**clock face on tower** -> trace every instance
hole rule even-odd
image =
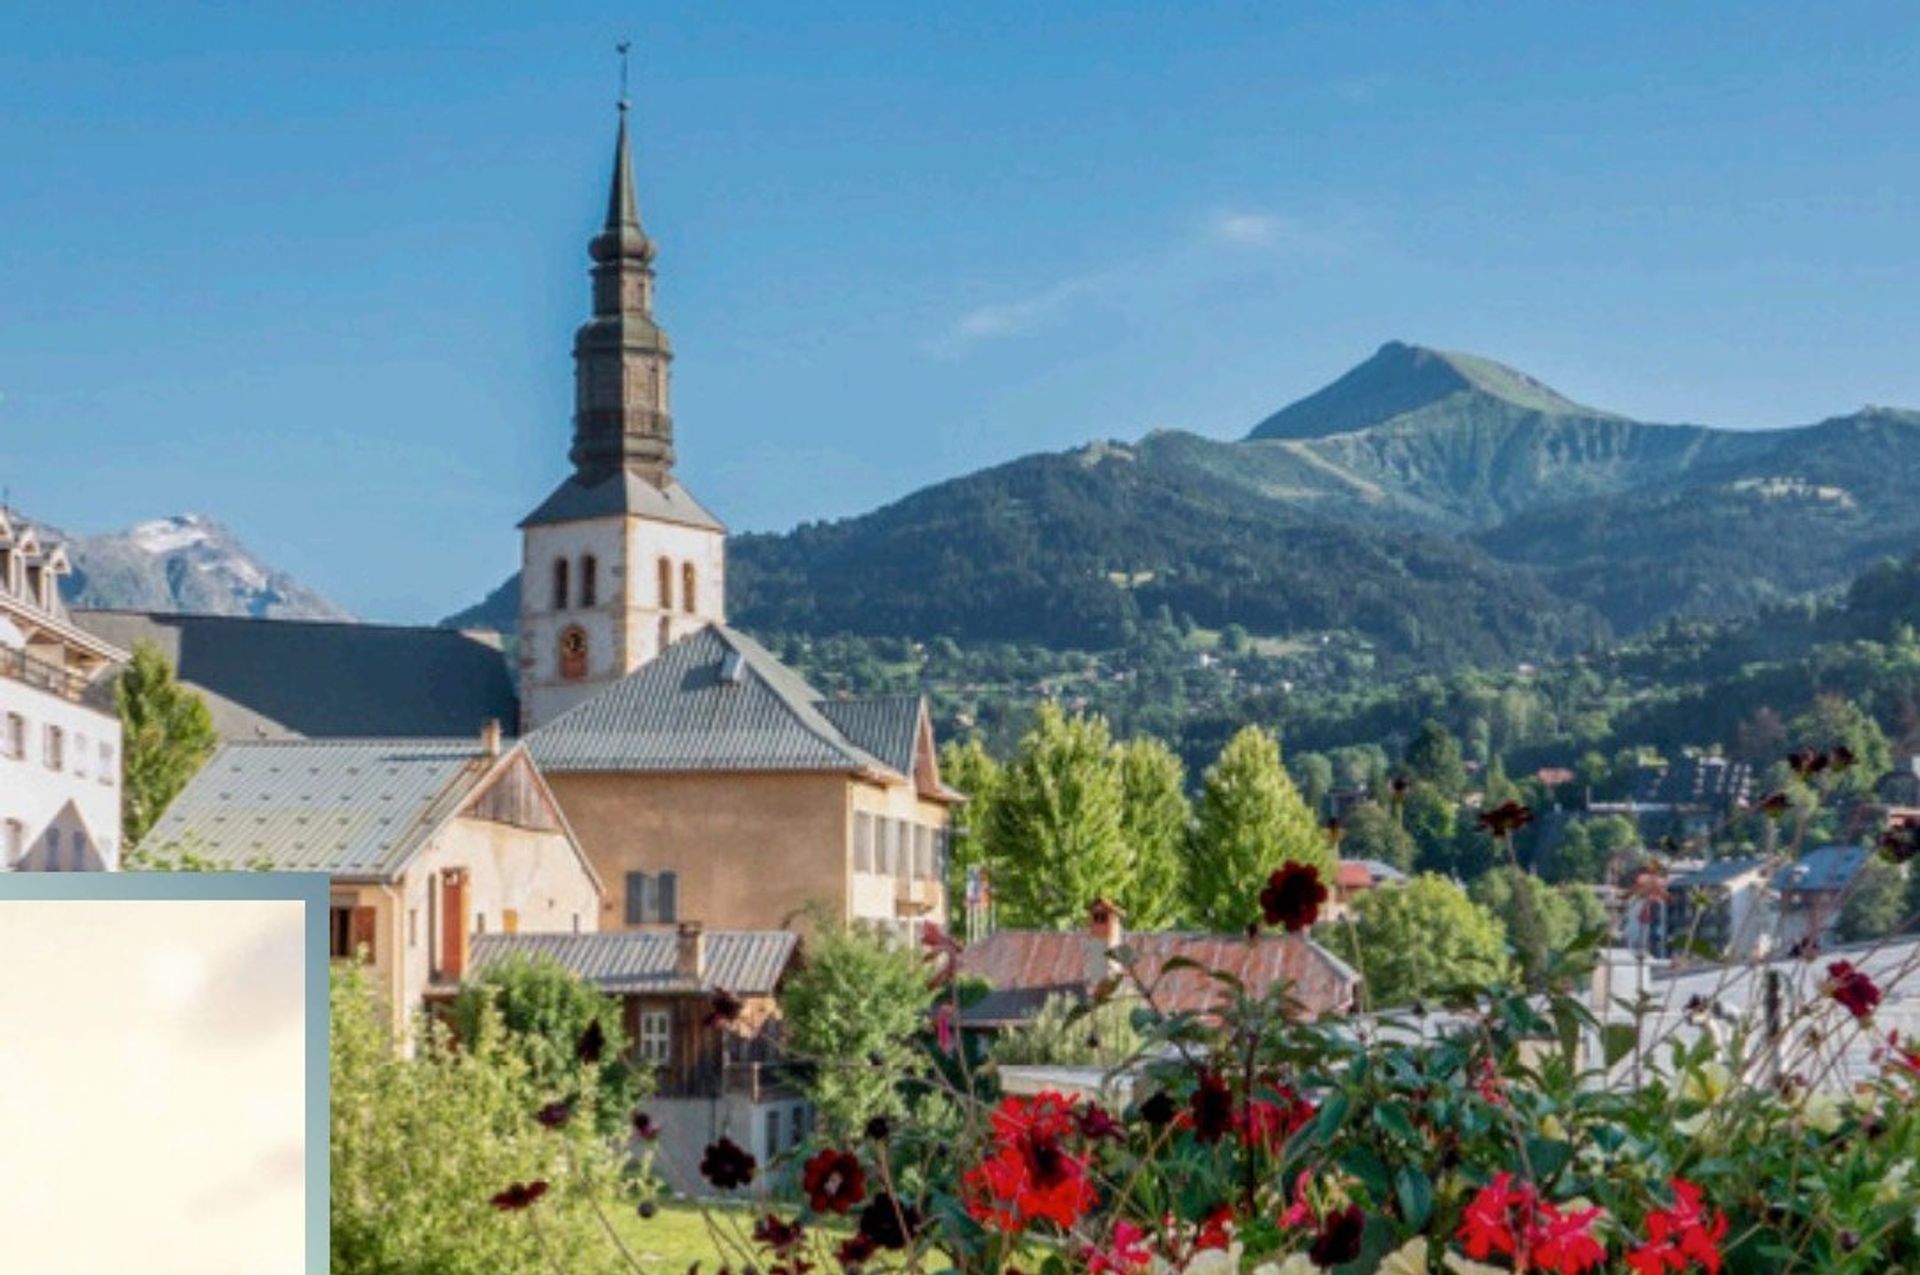
[[[570,626],[560,634],[558,646],[559,657],[558,662],[560,675],[563,679],[578,680],[587,676],[588,641],[584,630],[577,626]]]

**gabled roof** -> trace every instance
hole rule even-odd
[[[724,532],[725,527],[677,482],[669,479],[664,487],[657,486],[645,477],[625,468],[590,485],[582,483],[575,474],[562,481],[538,508],[521,521],[520,527],[561,523],[614,515],[634,515],[651,519]]]
[[[395,740],[255,741],[223,744],[169,807],[142,845],[187,852],[227,867],[244,868],[263,863],[281,871],[317,871],[348,879],[393,881],[445,822],[460,812],[510,765],[532,765],[518,744],[494,757],[474,740]]]
[[[818,701],[817,707],[846,737],[902,774],[913,775],[923,703],[919,695],[893,695],[862,699],[828,700]]]
[[[1677,875],[1670,881],[1670,888],[1675,889],[1712,887],[1727,884],[1749,874],[1763,872],[1769,865],[1769,860],[1757,857],[1713,860],[1696,870]]]
[[[564,968],[608,993],[697,993],[720,989],[741,996],[772,996],[798,950],[798,937],[790,931],[708,931],[703,935],[704,959],[700,978],[684,979],[677,974],[678,937],[672,932],[636,931],[584,934],[490,934],[474,936],[471,948],[472,970],[477,976],[493,964],[517,956],[552,958]]]
[[[174,665],[180,679],[202,693],[224,739],[296,738],[475,738],[488,720],[511,724],[518,720],[517,700],[507,664],[497,644],[454,629],[148,612],[96,610],[73,613],[79,627],[122,648],[144,640],[156,644]]]
[[[1840,891],[1847,887],[1872,852],[1867,848],[1856,845],[1826,845],[1809,851],[1799,859],[1784,865],[1773,878],[1773,888],[1783,891]]]
[[[850,737],[826,710],[828,706],[814,689],[749,637],[720,624],[710,624],[670,645],[661,655],[526,737],[526,744],[542,769],[551,772],[697,772],[726,771],[851,772],[900,779],[908,775]]]
[[[1243,935],[1163,932],[1124,935],[1124,945],[1133,955],[1135,972],[1153,989],[1155,1001],[1165,1011],[1205,1012],[1221,1003],[1223,988],[1203,971],[1222,970],[1235,975],[1251,995],[1260,996],[1283,980],[1291,985],[1290,994],[1316,1016],[1350,1009],[1361,978],[1357,972],[1312,939],[1297,935],[1264,934],[1251,942]],[[1058,993],[1087,987],[1089,959],[1100,940],[1085,932],[1004,930],[965,947],[959,962],[960,973],[984,977],[998,992],[1039,991]],[[1176,959],[1194,962],[1199,968],[1165,968]],[[1001,998],[1007,1005],[1019,998]]]

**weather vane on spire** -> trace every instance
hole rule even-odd
[[[629,109],[628,90],[628,74],[629,56],[632,45],[631,40],[623,40],[616,45],[616,50],[620,58],[620,97],[618,103],[619,110],[625,112]]]

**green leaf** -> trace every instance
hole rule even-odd
[[[1386,1163],[1372,1149],[1364,1145],[1353,1145],[1337,1158],[1337,1163],[1365,1186],[1375,1200],[1385,1200],[1392,1188]]]
[[[1424,1227],[1432,1209],[1433,1197],[1432,1183],[1424,1171],[1415,1165],[1405,1164],[1395,1171],[1394,1180],[1395,1192],[1403,1218],[1409,1227],[1416,1231]]]
[[[1639,1042],[1639,1029],[1635,1023],[1610,1023],[1603,1027],[1601,1033],[1604,1059],[1607,1067],[1612,1068],[1636,1049]]]
[[[1572,1158],[1573,1149],[1570,1143],[1529,1136],[1526,1141],[1528,1162],[1536,1178],[1543,1180],[1554,1177],[1563,1170]]]
[[[1344,1092],[1335,1092],[1327,1098],[1321,1107],[1316,1119],[1314,1129],[1314,1141],[1322,1143],[1329,1142],[1344,1122],[1350,1109],[1351,1100]]]
[[[1384,1130],[1403,1141],[1418,1142],[1419,1135],[1408,1115],[1404,1103],[1396,1100],[1382,1103],[1374,1109],[1375,1122]]]

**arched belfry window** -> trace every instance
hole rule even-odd
[[[591,554],[585,554],[581,560],[580,603],[581,607],[594,607],[597,602],[597,558]]]
[[[552,574],[552,609],[557,611],[566,609],[568,605],[569,591],[569,562],[563,558],[554,560]]]
[[[659,608],[665,610],[671,610],[673,605],[672,565],[668,557],[662,556],[657,560],[658,576]]]
[[[687,562],[682,564],[682,599],[683,609],[688,613],[695,613],[697,604],[696,575],[694,564]]]
[[[585,678],[588,672],[588,642],[586,633],[581,627],[574,625],[563,630],[559,637],[558,652],[558,671],[562,680],[577,680]]]

